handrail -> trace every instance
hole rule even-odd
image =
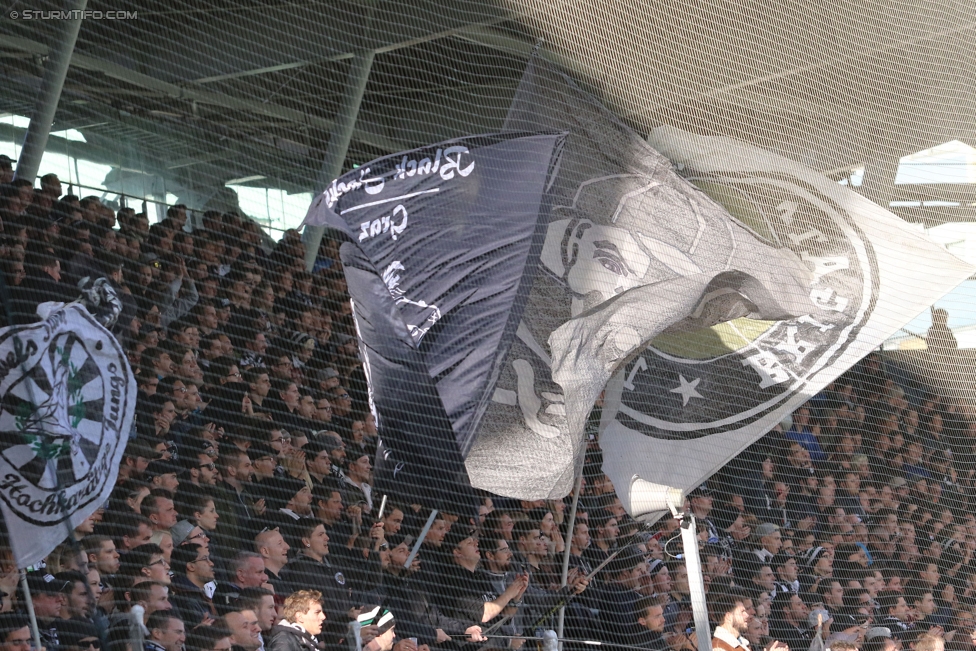
[[[145,214],[148,203],[170,207],[165,201],[160,201],[156,200],[107,189],[102,187],[90,186],[75,182],[68,182],[69,194],[75,194],[72,188],[78,188],[97,191],[103,196],[110,194],[123,198],[122,206],[126,208],[126,203],[125,199],[130,199],[136,202],[140,202],[144,205],[142,210]],[[279,228],[264,224],[254,218],[248,217],[266,231],[272,231],[284,234],[287,229]],[[191,213],[204,213],[202,209],[187,207],[187,211]],[[77,195],[81,199],[81,195]]]

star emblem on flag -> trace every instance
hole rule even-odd
[[[670,390],[671,393],[676,393],[681,395],[683,402],[683,406],[686,406],[691,398],[704,398],[696,389],[702,378],[695,378],[691,381],[688,381],[683,375],[679,375],[679,379],[680,383],[678,387]]]

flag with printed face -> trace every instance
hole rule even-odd
[[[531,62],[514,99],[506,127],[516,130],[554,129],[568,132],[536,280],[466,464],[474,486],[525,499],[563,496],[572,488],[587,416],[606,387],[601,443],[606,471],[627,508],[632,477],[687,489],[696,485],[938,297],[969,275],[973,270],[907,228],[897,218],[842,187],[794,163],[729,140],[699,138],[664,128],[653,133],[657,150],[566,77],[541,61]]]
[[[463,460],[492,397],[501,362],[514,336],[537,268],[549,212],[549,190],[556,175],[564,133],[545,132],[477,136],[454,140],[376,160],[336,180],[312,205],[305,223],[327,224],[347,236],[340,250],[358,331],[360,347],[381,442],[376,459],[373,491],[407,503],[416,503],[456,513],[474,509],[475,501]]]
[[[812,310],[793,318],[772,320],[739,318],[701,330],[678,333],[666,332],[621,366],[608,388],[601,445],[604,450],[604,468],[627,505],[628,489],[635,474],[655,483],[689,489],[699,484],[730,459],[973,273],[974,267],[956,258],[893,214],[847,188],[791,160],[729,138],[699,136],[663,126],[650,133],[649,141],[680,168],[683,177],[725,206],[735,218],[765,240],[790,250],[811,272],[805,289]]]
[[[73,530],[107,501],[115,483],[134,416],[137,385],[124,351],[113,335],[80,304],[43,303],[38,309],[44,320],[33,324],[0,329],[0,490],[0,506],[6,525],[6,534],[18,568],[38,563],[69,536]]]

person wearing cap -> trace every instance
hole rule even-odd
[[[181,520],[169,530],[173,538],[174,550],[181,546],[186,545],[194,544],[202,546],[209,552],[210,547],[209,545],[210,541],[204,530],[197,524],[190,520]]]
[[[152,461],[160,458],[161,454],[154,449],[144,441],[140,439],[138,440],[130,440],[126,446],[125,452],[119,470],[118,480],[117,484],[131,478],[142,479],[149,463]]]
[[[322,591],[321,603],[327,619],[323,632],[323,641],[330,645],[338,643],[345,634],[348,622],[359,614],[353,599],[352,581],[347,578],[342,567],[334,564],[334,559],[330,555],[330,540],[323,523],[307,517],[298,524],[296,531],[300,544],[299,553],[285,566],[280,575],[285,587],[285,592],[296,592],[307,587],[314,586]]]
[[[14,179],[14,171],[12,159],[6,155],[0,155],[0,184],[4,185],[12,183]]]
[[[865,637],[865,645],[862,647],[863,651],[900,651],[901,647],[899,641],[895,640],[890,629],[882,626],[874,626],[867,630]]]
[[[264,481],[254,486],[254,493],[264,495],[268,510],[259,523],[265,526],[278,528],[287,535],[293,545],[295,541],[290,534],[294,525],[301,517],[308,517],[312,515],[312,494],[305,482],[291,477],[276,477]]]
[[[267,643],[267,651],[320,651],[318,636],[321,632],[326,616],[321,605],[322,593],[316,590],[301,590],[293,593],[286,598],[281,621],[272,628],[270,638]]]
[[[909,483],[905,477],[897,476],[891,480],[890,484],[895,496],[899,503],[905,503],[909,498],[911,488]]]
[[[327,393],[341,384],[341,378],[339,372],[333,367],[329,366],[318,371],[315,375],[315,379],[317,383],[317,388]]]
[[[722,505],[711,511],[710,518],[717,529],[721,544],[732,552],[738,552],[742,547],[742,541],[746,539],[751,531],[744,524],[743,512],[729,505]]]
[[[69,591],[72,586],[70,582],[58,579],[53,575],[41,572],[29,572],[27,576],[27,587],[30,592],[42,642],[47,649],[57,649],[59,645],[57,626],[58,619],[62,617],[62,611],[65,599],[65,593]]]
[[[715,524],[710,517],[712,512],[714,501],[714,496],[710,488],[707,483],[703,483],[692,491],[689,496],[691,509],[698,523],[703,525],[709,530],[709,538],[711,542],[717,542],[720,537],[719,532]]]
[[[799,577],[800,590],[821,593],[820,587],[823,582],[831,578],[833,573],[833,557],[832,550],[822,546],[815,546],[808,550],[800,559],[802,563],[802,571]]]
[[[178,477],[182,473],[182,468],[177,464],[169,460],[158,459],[149,463],[145,472],[145,476],[154,488],[159,488],[168,491],[172,494],[176,493],[180,483]]]
[[[511,605],[519,606],[529,583],[528,574],[517,575],[501,594],[496,593],[487,575],[478,569],[481,560],[478,539],[472,530],[458,523],[445,536],[441,547],[446,559],[446,564],[430,576],[428,591],[432,600],[444,614],[469,625],[477,625],[489,623]]]
[[[482,628],[479,624],[472,625],[447,616],[433,603],[424,583],[415,573],[421,562],[418,557],[408,570],[404,566],[411,552],[406,540],[400,540],[396,544],[392,544],[383,561],[383,579],[380,585],[365,596],[367,602],[382,603],[397,614],[398,634],[407,637],[415,637],[420,645],[432,646],[463,638],[470,642],[484,641],[481,636]],[[490,575],[497,594],[499,589],[503,592],[508,583],[505,579],[508,572],[492,573]],[[520,632],[511,621],[496,630],[499,635],[514,635]],[[490,566],[492,557],[486,552],[484,561]],[[510,561],[511,556],[509,552],[504,558]],[[503,582],[499,587],[496,576]],[[370,608],[365,606],[364,613]],[[501,559],[503,555],[495,557]]]
[[[315,338],[304,332],[295,332],[290,339],[290,348],[292,363],[296,373],[295,377],[304,383],[305,374],[308,362],[314,354],[316,346],[316,342]]]
[[[185,544],[175,548],[171,558],[171,565],[173,576],[170,589],[172,594],[171,598],[175,609],[191,628],[218,616],[208,592],[212,593],[214,587],[214,565],[207,548],[196,544]]]

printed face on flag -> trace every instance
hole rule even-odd
[[[554,194],[554,205],[540,260],[544,273],[538,276],[466,465],[475,487],[524,499],[563,496],[571,490],[584,435],[593,406],[603,391],[601,444],[605,470],[627,506],[632,477],[686,489],[693,487],[871,349],[970,272],[943,258],[924,266],[934,276],[914,293],[912,307],[882,291],[887,277],[891,288],[911,285],[904,261],[936,254],[932,245],[917,240],[895,217],[818,174],[779,157],[737,143],[671,132],[651,145],[567,77],[542,60],[531,61],[510,108],[506,130],[553,129],[569,131]],[[877,253],[898,242],[901,261],[886,261]]]
[[[548,228],[544,245],[542,263],[547,269],[565,282],[573,297],[573,315],[582,312],[587,305],[599,304],[626,290],[642,283],[651,261],[650,257],[641,249],[633,234],[622,228],[597,224],[587,218],[557,219]]]

